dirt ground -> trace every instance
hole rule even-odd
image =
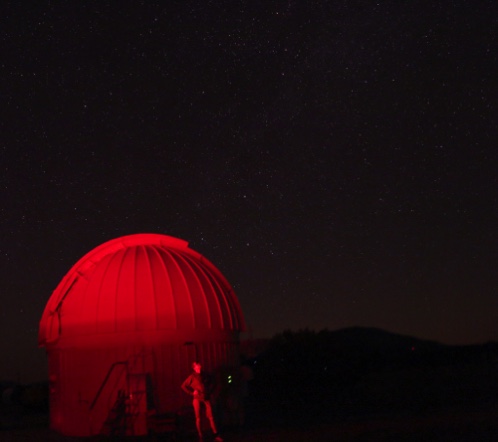
[[[338,442],[375,442],[380,441],[401,442],[405,441],[422,442],[464,442],[498,442],[498,410],[487,410],[476,412],[441,412],[416,416],[384,416],[343,419],[333,419],[329,422],[308,425],[298,422],[277,426],[261,426],[223,432],[224,440],[228,442],[254,442],[258,441],[281,442],[331,441]],[[45,416],[31,416],[26,422],[26,427],[0,430],[0,442],[80,442],[84,441],[101,442],[120,439],[103,437],[81,438],[63,436],[47,429]],[[144,437],[131,437],[126,440],[141,442],[196,441],[195,432],[176,437],[167,434]],[[206,441],[211,440],[207,436]]]

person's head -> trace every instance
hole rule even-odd
[[[200,374],[202,369],[202,365],[198,362],[196,361],[192,363],[192,368],[195,373]]]

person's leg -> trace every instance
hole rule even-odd
[[[208,419],[210,423],[211,428],[214,434],[217,434],[217,431],[213,416],[211,404],[209,400],[205,400],[204,402],[206,411],[206,416]]]
[[[201,420],[200,415],[200,403],[199,399],[193,399],[193,406],[195,414],[195,416],[196,428],[199,436],[202,436]]]

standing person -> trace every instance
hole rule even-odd
[[[202,365],[198,362],[194,362],[192,365],[193,373],[187,377],[181,386],[182,390],[193,397],[193,406],[195,414],[196,424],[197,431],[200,439],[202,439],[202,434],[201,417],[200,413],[201,403],[203,403],[205,407],[205,413],[215,437],[214,441],[221,441],[223,440],[219,435],[217,431],[213,416],[211,403],[210,402],[210,392],[207,388],[208,386],[202,372]]]

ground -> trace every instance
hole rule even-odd
[[[236,430],[226,430],[223,435],[226,442],[254,442],[258,441],[281,442],[331,441],[340,442],[398,442],[409,441],[418,442],[422,441],[453,442],[494,442],[498,441],[498,408],[471,412],[453,411],[434,411],[430,413],[415,415],[401,415],[394,413],[390,415],[356,417],[336,419],[332,418],[327,422],[308,424],[295,421],[272,426],[257,426]],[[83,440],[102,442],[113,439],[103,437],[81,438],[62,436],[48,429],[46,415],[32,415],[24,418],[24,427],[0,430],[0,441],[5,442],[79,442]],[[172,436],[167,434],[155,436],[128,438],[132,441],[165,441],[175,440]],[[175,439],[187,442],[197,440],[194,433],[188,433]]]

